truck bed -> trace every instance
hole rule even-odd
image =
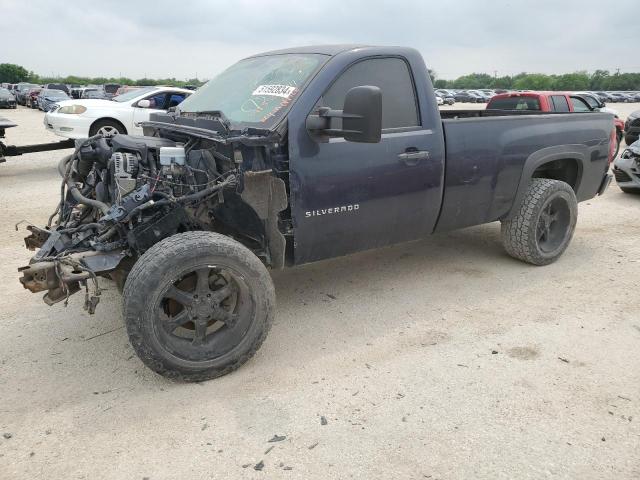
[[[593,197],[599,188],[602,176],[608,165],[609,142],[613,124],[613,116],[606,113],[573,113],[521,112],[493,110],[442,110],[441,114],[445,141],[446,158],[445,169],[445,185],[441,212],[435,231],[445,231],[495,221],[507,216],[518,199],[514,202],[524,171],[533,167],[536,157],[579,159],[576,163],[576,179],[574,187],[578,201]]]

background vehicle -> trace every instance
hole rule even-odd
[[[623,153],[613,161],[613,172],[616,182],[623,192],[628,193],[640,193],[640,140],[627,147]]]
[[[4,88],[0,88],[0,108],[13,108],[13,109],[17,108],[17,104],[16,100],[14,96],[8,89]]]
[[[43,88],[49,90],[58,90],[62,91],[68,96],[69,96],[70,90],[67,86],[68,85],[57,83],[51,83],[44,85]]]
[[[455,103],[455,98],[453,95],[443,92],[434,92],[437,97],[442,99],[443,103],[443,104],[450,105],[454,105]]]
[[[628,146],[638,141],[640,134],[640,110],[636,110],[629,115],[626,120],[624,129],[625,133],[625,142]]]
[[[81,99],[108,99],[108,98],[104,91],[100,89],[87,89],[83,91]]]
[[[26,105],[26,94],[30,89],[35,87],[39,87],[38,85],[27,83],[22,83],[17,85],[16,91],[15,95],[17,103],[21,105]]]
[[[62,101],[68,100],[70,98],[64,91],[57,89],[49,89],[43,88],[39,93],[37,97],[37,103],[39,109],[45,112],[49,111],[53,106]]]
[[[58,135],[69,138],[84,138],[98,134],[108,136],[116,134],[142,134],[141,122],[148,120],[151,113],[164,112],[170,108],[178,105],[189,95],[194,92],[185,89],[166,87],[148,87],[144,89],[136,89],[108,100],[104,99],[83,99],[58,102],[60,107],[46,113],[44,120],[45,128]]]
[[[102,85],[107,98],[111,98],[117,95],[118,95],[118,89],[122,86],[119,84],[112,83],[108,84]]]
[[[129,86],[122,86],[117,89],[115,96],[118,96],[132,91],[139,90],[147,87]]]
[[[476,103],[480,103],[484,101],[484,98],[476,94],[463,90],[454,92],[454,98],[456,102]]]
[[[594,102],[597,100],[590,95],[579,93],[570,93],[551,91],[535,92],[529,91],[527,92],[514,92],[496,95],[488,102],[487,109],[496,110],[509,110],[555,112],[577,112],[581,113],[592,112],[600,112],[602,107],[596,106],[592,106],[589,102]],[[605,112],[610,113],[614,116],[614,129],[612,133],[616,141],[615,147],[611,159],[618,153],[624,130],[624,123],[614,112]],[[601,102],[597,105],[603,105]]]
[[[142,361],[161,375],[199,381],[231,372],[253,355],[265,338],[274,315],[275,290],[266,268],[278,269],[424,237],[428,234],[501,220],[503,245],[511,256],[539,266],[555,262],[569,245],[577,219],[577,203],[603,192],[609,181],[608,168],[611,115],[601,113],[554,115],[468,110],[438,110],[428,70],[417,50],[395,47],[313,46],[252,56],[227,69],[180,104],[172,114],[156,113],[143,123],[145,137],[122,135],[79,142],[75,153],[62,159],[58,168],[63,180],[58,217],[48,230],[30,226],[26,246],[40,249],[28,266],[21,268],[23,285],[32,291],[47,291],[45,301],[52,305],[87,285],[86,309],[94,312],[100,291],[92,286],[98,276],[112,276],[123,288],[125,321],[131,342]]]
[[[42,89],[41,87],[37,87],[35,88],[31,88],[26,92],[25,97],[25,106],[29,107],[30,108],[38,108],[37,102],[37,98]]]

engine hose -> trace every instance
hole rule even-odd
[[[63,158],[59,164],[58,167],[59,172],[63,178],[73,198],[79,203],[99,209],[105,216],[109,210],[109,206],[104,203],[97,200],[87,198],[81,193],[73,181],[69,177],[69,173],[71,169],[69,163],[72,158],[71,154]],[[73,161],[77,163],[77,160]]]
[[[205,189],[193,194],[182,197],[177,198],[176,202],[180,203],[184,203],[192,201],[199,200],[214,193],[223,188],[235,182],[235,176],[231,175],[221,183]]]

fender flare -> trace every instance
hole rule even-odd
[[[537,151],[533,153],[526,159],[512,206],[509,212],[500,220],[507,220],[511,218],[518,212],[520,205],[524,198],[531,179],[535,171],[541,166],[547,163],[557,160],[575,160],[578,166],[576,181],[574,188],[577,196],[580,186],[584,170],[589,157],[587,145],[573,144],[571,145],[563,145],[545,148]]]

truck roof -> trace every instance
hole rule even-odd
[[[332,44],[328,45],[316,45],[297,47],[263,52],[246,58],[251,58],[270,55],[297,53],[312,54],[321,54],[331,56],[341,53],[345,51],[357,49],[357,48],[370,47],[369,45],[355,44]]]

